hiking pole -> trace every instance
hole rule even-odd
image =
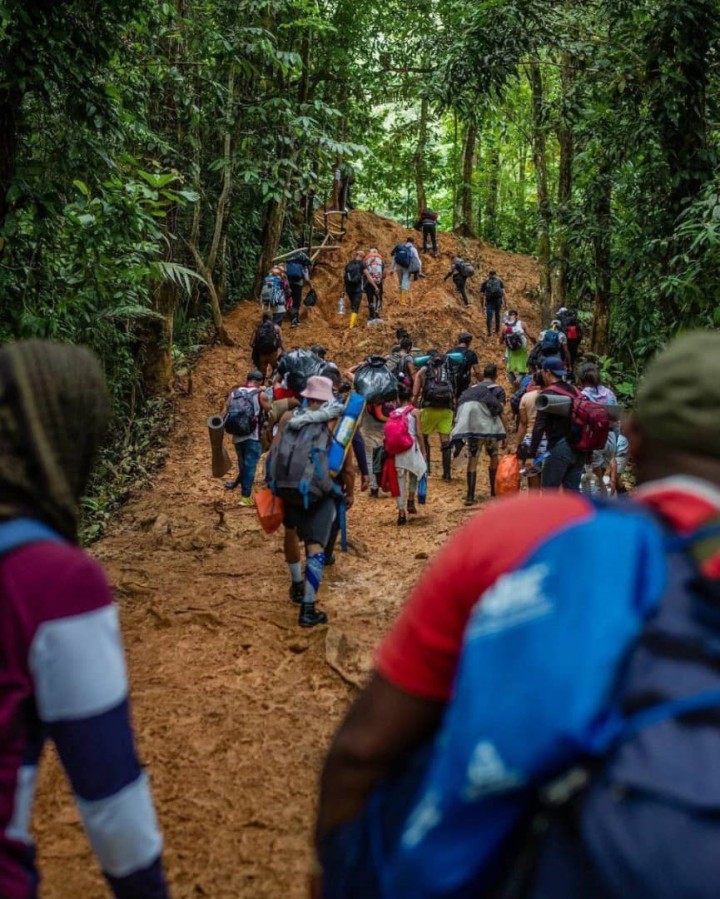
[[[344,499],[341,499],[338,505],[338,512],[340,528],[341,546],[341,550],[344,554],[348,551],[347,532],[347,507]]]

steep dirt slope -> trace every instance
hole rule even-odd
[[[257,305],[246,303],[227,317],[228,330],[238,341],[238,348],[214,347],[205,353],[194,371],[194,394],[183,401],[165,466],[151,486],[118,515],[108,535],[92,549],[108,569],[121,605],[141,754],[150,771],[166,843],[166,860],[175,898],[299,899],[304,894],[315,783],[324,748],[369,662],[371,651],[429,558],[468,513],[461,504],[464,482],[462,459],[451,485],[431,477],[427,507],[405,530],[396,529],[394,502],[360,497],[350,515],[351,552],[328,573],[320,602],[330,615],[330,626],[307,633],[296,626],[296,609],[289,603],[280,535],[263,536],[252,510],[241,509],[210,476],[206,417],[220,407],[227,389],[249,368],[249,337],[258,318]],[[410,309],[397,308],[397,283],[389,280],[384,324],[348,330],[347,319],[335,315],[343,265],[355,249],[378,245],[385,255],[406,233],[397,223],[358,211],[350,216],[348,236],[341,250],[326,254],[315,278],[321,300],[298,329],[285,333],[289,347],[322,342],[339,364],[350,365],[372,350],[388,351],[397,325],[406,325],[421,346],[451,346],[461,328],[484,334],[480,309],[462,309],[451,283],[441,284],[452,254],[461,248],[482,275],[491,266],[505,279],[510,299],[535,332],[536,316],[523,293],[538,282],[534,262],[473,243],[464,247],[452,236],[440,235],[441,259],[426,258],[428,278],[415,284]],[[55,761],[44,766],[37,815],[45,899],[93,898],[107,895],[86,846],[77,817]],[[500,360],[500,347],[476,340],[480,361]]]

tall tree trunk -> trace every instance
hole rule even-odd
[[[475,149],[477,137],[477,127],[475,123],[469,123],[466,128],[463,152],[463,180],[461,198],[462,222],[464,236],[471,237],[475,236],[473,225],[474,212],[473,207],[473,177],[475,157]]]
[[[223,175],[220,193],[216,204],[214,226],[210,246],[207,256],[204,260],[196,243],[188,244],[199,273],[205,282],[209,296],[212,318],[217,337],[224,345],[233,346],[234,342],[228,334],[224,324],[221,307],[221,299],[215,282],[217,260],[227,225],[232,182],[231,150],[232,146],[232,119],[234,99],[234,72],[232,66],[228,75],[227,87],[225,132],[223,138]],[[193,227],[193,232],[197,237],[197,229]]]
[[[272,200],[267,203],[264,211],[262,228],[261,249],[257,264],[253,286],[253,298],[258,297],[262,281],[272,266],[272,261],[276,255],[280,240],[285,213],[286,201],[284,196],[279,200]]]
[[[548,327],[551,320],[551,306],[550,238],[551,222],[551,214],[549,198],[546,151],[546,131],[543,82],[542,75],[538,59],[533,57],[529,64],[528,69],[531,91],[531,112],[534,168],[536,172],[537,190],[537,253],[540,272],[539,284],[541,321],[543,327]]]
[[[427,205],[424,176],[424,168],[427,140],[427,126],[428,104],[427,99],[422,97],[420,107],[420,114],[418,124],[418,135],[414,159],[415,182],[417,206],[418,215]]]
[[[476,227],[476,233],[480,238],[484,238],[484,209],[485,197],[483,189],[477,191]],[[484,167],[482,131],[477,135],[476,144],[476,168],[478,172],[483,172]],[[480,186],[482,189],[483,183],[481,180]]]
[[[591,201],[593,213],[595,235],[593,239],[595,288],[593,322],[591,340],[592,351],[602,356],[608,353],[611,295],[611,258],[612,198],[612,169],[609,160],[602,160],[591,191]]]
[[[558,130],[559,154],[557,229],[556,250],[557,268],[554,306],[566,306],[569,259],[569,227],[570,205],[572,199],[574,142],[571,122],[569,118],[570,96],[574,79],[574,61],[570,53],[563,53],[561,59],[562,107]]]
[[[7,193],[15,174],[17,155],[17,128],[21,99],[19,92],[13,90],[1,89],[0,94],[0,229],[4,226],[5,220],[8,212]],[[0,244],[0,252],[3,248]]]
[[[524,252],[528,240],[527,229],[526,198],[526,186],[527,144],[523,137],[520,144],[518,154],[518,178],[516,184],[515,213],[515,217],[518,224],[518,235],[521,247]]]
[[[498,235],[497,228],[497,216],[499,187],[500,153],[497,137],[493,134],[491,147],[487,156],[486,171],[487,185],[485,202],[484,225],[484,239],[490,243],[496,243]]]

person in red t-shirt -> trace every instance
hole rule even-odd
[[[374,786],[398,770],[436,733],[451,696],[469,614],[486,591],[503,575],[509,573],[552,535],[594,518],[595,508],[578,493],[552,493],[502,500],[472,518],[441,551],[407,601],[390,632],[380,646],[371,680],[351,707],[334,738],[324,765],[315,834],[318,852],[329,832],[361,813]],[[720,333],[700,332],[677,341],[649,369],[627,429],[638,482],[637,501],[652,509],[672,530],[685,535],[720,517]],[[697,558],[703,575],[720,578],[720,539],[702,540]],[[567,559],[567,567],[555,576],[583,578],[583,559]],[[315,895],[320,896],[321,871],[315,877]]]

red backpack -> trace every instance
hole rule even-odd
[[[604,449],[607,442],[610,426],[610,421],[607,409],[601,404],[596,402],[581,394],[573,397],[570,418],[571,423],[568,443],[574,449],[581,452],[588,452]]]
[[[386,453],[391,456],[396,456],[412,448],[414,441],[409,428],[409,416],[413,411],[413,407],[408,407],[402,410],[393,410],[384,426],[384,448]]]

